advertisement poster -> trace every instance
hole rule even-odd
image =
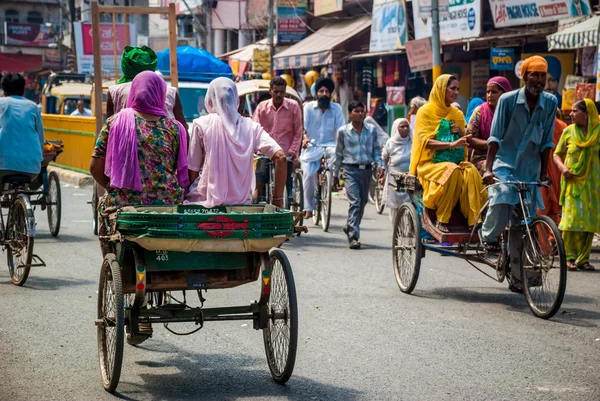
[[[496,28],[550,22],[572,17],[587,15],[591,14],[590,0],[489,0],[494,24]]]
[[[562,94],[568,75],[574,75],[575,53],[542,53],[537,55],[544,57],[548,63],[548,69],[546,91],[555,95],[558,99],[562,109],[566,110],[570,109],[572,103],[564,103]],[[523,53],[520,58],[523,60],[535,54],[529,53]],[[574,97],[574,86],[573,88],[573,99]]]
[[[48,47],[52,44],[55,44],[57,39],[56,34],[52,29],[42,24],[26,24],[5,22],[5,44],[11,46],[34,47]]]
[[[120,72],[120,59],[125,46],[137,43],[136,29],[135,24],[127,24],[127,26],[120,24],[116,24],[116,37],[113,41],[113,25],[110,23],[100,24],[100,43],[102,67],[103,75],[115,75],[115,60],[114,55],[116,46],[118,75]],[[89,23],[81,23],[74,23],[76,47],[77,63],[79,73],[93,75],[94,71],[93,54],[93,46],[94,40],[92,34],[92,25]]]
[[[430,70],[432,69],[432,50],[430,37],[406,42],[406,48],[409,65],[412,72],[416,72]]]
[[[445,42],[467,38],[479,37],[481,33],[482,9],[482,0],[453,0],[449,2],[449,7],[447,16],[440,15],[440,33],[441,41]],[[414,17],[414,25],[415,39],[420,39],[432,36],[432,18]],[[418,2],[412,0],[413,13],[417,14]]]
[[[511,71],[514,67],[514,59],[515,55],[514,52],[514,48],[491,48],[490,57],[490,69],[498,71],[506,70]]]
[[[463,112],[466,112],[471,94],[471,62],[457,62],[455,63],[444,63],[443,68],[443,73],[452,75],[458,79],[460,84],[457,101],[460,105]]]
[[[268,72],[270,67],[270,53],[269,49],[262,49],[256,48],[253,50],[252,65],[252,70],[256,72]]]
[[[386,89],[386,100],[387,106],[404,106],[406,102],[405,99],[405,87],[397,86],[399,87],[395,87],[388,86]]]
[[[581,56],[580,60],[581,70],[581,75],[588,77],[594,77],[596,69],[596,47],[588,47],[581,49]]]
[[[391,51],[404,48],[407,38],[407,19],[404,0],[375,0],[373,6],[370,45],[369,52]]]
[[[477,97],[482,99],[486,98],[487,81],[489,80],[490,76],[490,63],[486,60],[473,60],[471,63],[471,93],[470,98],[474,98]],[[461,84],[462,87],[462,81]]]
[[[343,0],[314,0],[314,16],[319,16],[334,13],[343,10]]]
[[[293,44],[303,39],[307,36],[307,29],[306,25],[307,21],[307,0],[277,0],[277,44]]]

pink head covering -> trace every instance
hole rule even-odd
[[[491,133],[491,127],[495,110],[491,108],[487,101],[480,106],[480,114],[481,118],[480,125],[480,133],[481,139],[487,140]],[[504,93],[508,92],[512,90],[511,86],[509,82],[506,78],[499,76],[493,77],[487,82],[487,85],[493,84],[499,87]]]
[[[167,87],[163,79],[153,72],[146,71],[137,75],[132,82],[127,101],[127,107],[116,114],[110,128],[107,149],[107,154],[105,166],[105,175],[109,178],[111,187],[129,189],[141,192],[143,188],[139,166],[135,111],[157,116],[165,116],[164,108]],[[180,186],[185,188],[189,185],[187,155],[187,135],[184,127],[179,122],[175,121],[180,133],[180,141],[177,160],[177,175]]]

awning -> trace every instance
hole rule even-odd
[[[0,73],[3,72],[18,73],[34,71],[38,71],[42,69],[42,55],[17,54],[5,53],[0,53]]]
[[[600,20],[600,16],[596,15],[565,30],[547,36],[549,50],[579,49],[580,48],[598,46],[598,32]]]
[[[348,58],[353,60],[354,59],[361,59],[373,57],[379,57],[392,56],[406,53],[406,49],[402,49],[400,50],[389,51],[379,52],[370,52],[355,54],[350,55]]]
[[[237,60],[245,62],[251,62],[253,57],[254,51],[256,49],[268,49],[268,39],[264,39],[257,42],[243,47],[218,56],[219,59],[230,59]]]
[[[371,16],[365,16],[360,18],[329,24],[323,27],[296,44],[274,56],[274,64],[276,69],[301,68],[323,65],[332,63],[333,59],[333,50],[355,36],[370,28],[371,24]]]

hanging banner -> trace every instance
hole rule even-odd
[[[343,0],[314,0],[314,16],[320,16],[337,12],[343,10]]]
[[[57,36],[53,29],[42,24],[23,24],[19,23],[5,22],[5,44],[11,46],[34,47],[48,47],[52,44],[55,44],[57,40]]]
[[[490,70],[502,71],[503,70],[513,70],[514,66],[514,48],[491,48],[490,57]]]
[[[112,23],[100,24],[100,44],[103,75],[115,75],[115,59],[114,57],[116,45],[117,63],[117,67],[120,71],[120,64],[121,56],[125,46],[132,44],[137,44],[137,30],[135,24],[127,24],[127,26],[120,24],[116,24],[116,40],[113,40],[113,27]],[[74,24],[76,47],[77,65],[79,73],[94,75],[93,51],[94,39],[92,35],[92,24],[76,22]]]
[[[370,52],[392,51],[405,48],[407,36],[407,22],[405,5],[403,0],[375,0],[373,6],[370,45]]]
[[[567,18],[592,14],[589,0],[489,0],[495,27],[497,28],[522,25],[536,24],[561,20]]]
[[[442,43],[445,42],[467,38],[479,37],[481,34],[482,9],[481,4],[482,0],[450,0],[447,16],[440,16],[440,38]],[[432,18],[414,18],[414,25],[415,39],[420,39],[432,36]],[[412,0],[413,13],[416,15],[418,7],[418,2]]]
[[[268,72],[270,67],[270,49],[262,49],[256,48],[253,50],[252,63],[252,70],[255,72]]]
[[[277,0],[277,44],[293,44],[299,42],[307,36],[307,0]]]
[[[430,70],[432,69],[432,50],[430,38],[424,38],[419,40],[407,41],[406,44],[406,48],[407,56],[411,72],[416,72]]]

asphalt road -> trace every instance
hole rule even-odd
[[[98,244],[91,231],[90,188],[63,187],[63,226],[57,240],[49,235],[45,214],[37,210],[38,228],[34,251],[45,259],[49,267],[33,269],[29,279],[22,289],[11,284],[3,253],[0,268],[0,400],[109,400],[117,398],[137,400],[537,400],[600,400],[600,273],[570,272],[563,310],[550,322],[533,317],[523,297],[509,292],[505,284],[497,284],[459,260],[428,253],[423,262],[421,276],[413,295],[402,294],[396,286],[391,263],[391,225],[386,215],[378,216],[370,205],[363,220],[362,251],[349,250],[341,231],[347,204],[336,198],[330,234],[312,227],[310,233],[284,246],[294,269],[298,294],[300,327],[297,362],[293,377],[285,387],[271,381],[265,357],[262,335],[243,322],[210,322],[197,334],[184,337],[173,336],[162,327],[155,327],[154,337],[139,347],[126,346],[121,381],[115,395],[106,394],[101,386],[97,353],[95,318],[98,274],[101,260]],[[206,306],[246,304],[259,297],[259,283],[228,290],[209,291]],[[181,331],[194,327],[182,324]]]

